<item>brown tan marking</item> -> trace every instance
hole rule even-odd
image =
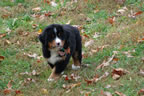
[[[53,41],[48,43],[49,48],[52,48],[56,46],[55,40],[53,40]]]
[[[72,55],[73,61],[75,66],[80,66],[81,65],[78,58],[78,53],[76,51],[73,56]]]
[[[62,46],[64,46],[65,40],[62,40]]]
[[[52,70],[52,72],[50,76],[49,75],[49,79],[52,79],[57,80],[60,76],[60,75],[55,73],[56,68],[54,67]]]

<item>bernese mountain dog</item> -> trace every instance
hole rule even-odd
[[[48,81],[52,81],[57,79],[61,76],[60,75],[64,70],[68,64],[71,57],[72,55],[73,63],[75,64],[72,64],[72,69],[76,69],[80,68],[82,57],[82,47],[81,38],[79,30],[75,27],[68,25],[53,24],[48,26],[47,26],[39,36],[39,39],[42,44],[42,50],[44,59],[45,57],[52,70],[52,72],[48,79]]]

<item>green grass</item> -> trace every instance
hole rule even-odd
[[[6,58],[0,62],[0,96],[4,95],[3,91],[7,88],[8,82],[12,80],[12,88],[13,90],[10,94],[13,96],[18,95],[15,94],[15,90],[19,90],[22,92],[20,96],[72,96],[86,96],[87,91],[91,93],[87,96],[102,96],[102,92],[107,91],[116,96],[115,91],[123,92],[127,96],[137,96],[140,89],[144,88],[144,79],[142,76],[138,75],[140,70],[143,69],[144,71],[144,63],[141,58],[144,57],[144,42],[140,43],[136,42],[140,39],[143,38],[144,34],[143,29],[144,31],[144,13],[140,14],[134,18],[127,17],[132,9],[134,13],[135,12],[144,11],[144,2],[141,0],[127,0],[123,5],[119,5],[113,0],[88,0],[88,2],[81,0],[77,0],[77,3],[71,3],[70,4],[71,0],[56,0],[57,6],[53,7],[42,0],[14,0],[14,3],[10,0],[0,0],[0,27],[1,29],[0,34],[6,34],[6,36],[0,38],[0,56],[4,56]],[[62,76],[57,82],[48,82],[47,79],[50,75],[51,71],[44,59],[45,58],[40,58],[40,62],[37,61],[37,59],[28,57],[25,53],[28,54],[32,54],[36,53],[38,56],[42,56],[41,45],[38,39],[38,33],[39,29],[44,29],[48,25],[53,23],[64,24],[71,20],[70,25],[79,25],[83,27],[84,33],[81,33],[81,35],[86,34],[90,37],[83,39],[83,45],[90,40],[93,39],[95,43],[85,48],[84,45],[83,50],[88,57],[83,58],[83,64],[89,64],[89,67],[82,67],[80,70],[76,71],[71,70],[71,66],[72,60],[65,71],[65,74],[69,76],[73,73],[77,74],[81,77],[78,81],[70,80],[66,81]],[[96,67],[101,64],[105,59],[106,61],[113,55],[113,51],[118,51],[115,57],[119,59],[116,63],[110,62],[110,65],[101,69],[96,70]],[[125,69],[129,71],[126,75],[121,76],[119,80],[114,80],[112,77],[112,71],[116,68],[121,68]],[[85,79],[90,80],[96,75],[101,76],[106,72],[110,72],[109,76],[97,82],[88,85]],[[68,90],[63,88],[63,84],[68,85],[77,83],[81,81],[81,85],[73,88],[68,92]],[[52,12],[52,16],[44,17],[44,19],[37,17],[38,18],[32,17],[33,13],[39,16],[49,12]],[[118,9],[119,9],[125,6],[128,8],[124,15],[116,15]],[[37,75],[22,75],[19,73],[27,72],[31,73],[34,69],[41,74]],[[132,51],[135,50],[135,52],[131,52],[131,55],[135,57],[128,58],[123,52],[128,51]],[[113,25],[109,23],[108,19],[113,16],[117,17]],[[95,53],[91,50],[96,50],[101,46],[109,45],[102,50]],[[33,12],[32,9],[37,7],[41,7],[41,11],[37,12]],[[24,82],[28,78],[35,80],[35,82]],[[101,36],[95,39],[93,36],[97,32]],[[46,88],[48,93],[44,93],[41,89]],[[6,31],[8,27],[12,31],[10,32]],[[107,84],[112,86],[110,88],[106,88]],[[35,23],[37,26],[36,28],[32,28]],[[87,21],[87,18],[90,18],[90,21]],[[98,12],[93,12],[98,9]],[[8,39],[10,43],[7,42]]]

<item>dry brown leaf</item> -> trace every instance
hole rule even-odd
[[[143,13],[143,11],[139,11],[135,13],[134,16],[137,16]]]
[[[56,7],[58,5],[53,1],[50,2],[51,6]]]
[[[4,33],[2,34],[0,34],[0,38],[5,37],[7,35]]]
[[[132,56],[130,51],[126,51],[122,53],[125,54],[128,58],[135,57],[133,56]]]
[[[24,78],[24,81],[23,85],[26,85],[31,83],[35,83],[36,81],[34,79],[30,78],[26,78],[25,80]]]
[[[103,92],[102,96],[111,96],[113,95],[109,92]]]
[[[140,89],[138,92],[138,94],[139,96],[143,96],[144,94],[144,89]]]
[[[34,29],[38,27],[38,25],[36,24],[32,24],[32,28],[34,28]]]
[[[100,37],[100,33],[96,32],[93,37],[93,38],[97,38]]]
[[[6,96],[6,94],[10,94],[10,93],[12,90],[12,83],[11,85],[12,81],[12,80],[8,82],[6,90],[5,88],[4,91],[3,91]]]
[[[83,95],[85,96],[89,96],[91,93],[92,92],[87,92]]]
[[[121,5],[124,4],[125,0],[115,0],[115,2]]]
[[[115,75],[112,75],[112,77],[114,80],[118,80],[121,76],[117,74],[113,74]]]
[[[142,38],[136,41],[139,43],[143,43],[144,42],[144,38]]]
[[[4,60],[6,58],[4,56],[0,56],[0,62]]]
[[[44,88],[42,88],[41,91],[42,94],[48,94],[48,90]]]
[[[6,41],[5,39],[6,44],[11,44],[11,42],[10,41],[6,39]]]
[[[27,53],[25,53],[23,54],[31,58],[35,58],[36,59],[38,57],[36,53],[31,54]]]
[[[121,76],[127,74],[125,73],[130,73],[126,70],[121,68],[116,68],[118,69],[113,69],[112,74],[112,78],[116,80],[118,80]]]
[[[111,88],[113,86],[110,85],[106,85],[105,88]]]
[[[124,8],[118,9],[120,10],[116,11],[122,15],[128,10],[127,7],[122,7]]]
[[[37,8],[33,8],[32,11],[37,12],[41,11],[41,8],[39,7],[35,7]]]
[[[96,74],[95,78],[94,76],[93,79],[89,80],[85,80],[87,83],[88,84],[96,83],[97,82],[104,78],[106,78],[109,74],[110,73],[106,72],[101,76],[99,78]]]
[[[81,85],[80,81],[79,83],[71,84],[69,85],[63,84],[62,88],[63,87],[65,89],[72,89],[73,88]]]
[[[16,94],[20,94],[23,93],[19,90],[15,90],[15,94],[18,95]]]
[[[70,24],[72,20],[70,20],[65,24]]]
[[[114,53],[111,58],[110,57],[106,63],[105,59],[102,64],[98,65],[96,68],[96,70],[102,68],[103,68],[110,65],[110,63],[113,59],[114,58],[116,53],[114,51]]]
[[[140,76],[144,76],[144,70],[141,69],[139,73]]]
[[[114,25],[114,24],[116,17],[110,17],[112,18],[108,18],[109,23],[113,25]]]
[[[126,95],[120,92],[116,91],[115,90],[115,94],[119,95],[120,96],[126,96]]]
[[[91,46],[94,42],[94,40],[88,40],[90,41],[85,42],[84,46],[86,47]]]
[[[4,89],[3,93],[6,95],[6,94],[10,94],[11,90],[9,89]]]

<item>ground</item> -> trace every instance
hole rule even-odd
[[[120,0],[55,0],[55,2],[48,0],[1,0],[0,3],[0,71],[0,96],[138,96],[138,95],[142,96],[144,93],[144,25],[144,0],[126,0],[123,4],[117,2]],[[51,70],[47,64],[42,56],[41,45],[37,37],[46,26],[53,23],[64,24],[69,24],[78,27],[81,33],[83,45],[83,55],[82,66],[80,70],[75,71],[71,69],[72,59],[71,61],[61,78],[57,81],[52,82],[48,82],[47,79],[51,72]]]

